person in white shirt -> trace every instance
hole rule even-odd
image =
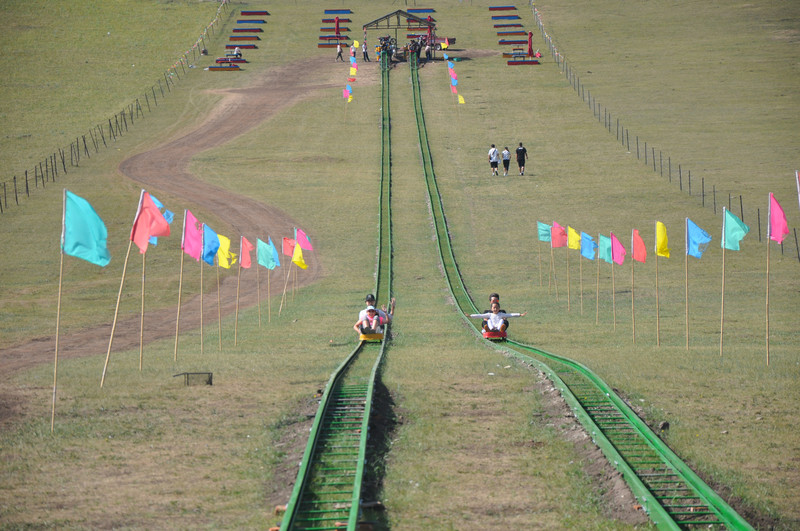
[[[483,327],[484,332],[494,331],[505,332],[507,326],[505,320],[511,317],[520,317],[525,316],[528,312],[518,313],[507,313],[501,312],[499,302],[493,302],[491,306],[491,311],[486,313],[478,314],[471,314],[470,318],[479,318],[487,320]]]
[[[498,166],[500,158],[499,152],[493,143],[488,153],[488,156],[493,177],[498,175]]]

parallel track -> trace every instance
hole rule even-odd
[[[360,498],[366,458],[369,422],[376,378],[383,356],[386,343],[385,339],[380,343],[361,342],[331,376],[321,400],[312,428],[294,488],[281,524],[281,530],[320,530],[355,529],[360,515]],[[381,62],[382,84],[382,123],[381,182],[378,212],[378,231],[375,291],[378,301],[390,302],[391,297],[392,259],[391,208],[391,153],[389,87],[389,71],[385,56]],[[387,326],[385,337],[389,336]]]
[[[661,529],[753,529],[750,525],[690,469],[636,414],[609,386],[588,368],[574,361],[513,341],[508,341],[498,347],[524,362],[535,366],[547,374],[559,389],[577,417],[612,464],[618,469],[653,522]],[[479,312],[464,284],[452,249],[442,200],[438,189],[426,130],[417,64],[411,64],[413,95],[423,166],[435,228],[441,262],[449,288],[465,322],[478,334],[478,330],[466,315]]]

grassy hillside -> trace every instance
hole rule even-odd
[[[515,338],[584,362],[638,406],[652,423],[669,420],[668,443],[753,520],[788,529],[797,526],[798,444],[793,423],[798,402],[798,259],[771,248],[771,364],[766,367],[764,346],[765,244],[758,242],[753,209],[764,209],[766,193],[773,190],[797,227],[791,173],[797,138],[789,129],[799,95],[792,85],[798,19],[791,7],[759,2],[746,7],[625,5],[572,2],[537,5],[550,32],[597,98],[637,132],[722,190],[745,196],[745,221],[753,227],[738,253],[727,252],[725,353],[719,357],[720,217],[627,153],[594,117],[547,56],[541,67],[506,67],[486,3],[437,2],[440,33],[457,36],[459,91],[467,104],[455,106],[445,65],[439,61],[422,69],[424,101],[434,160],[459,265],[479,307],[491,291],[501,292],[506,310],[531,312],[512,324]],[[312,238],[326,278],[299,292],[281,317],[259,326],[255,307],[240,314],[239,346],[232,348],[233,320],[223,320],[223,350],[217,351],[217,324],[207,326],[205,356],[199,356],[199,332],[187,333],[179,363],[172,363],[172,341],[147,345],[145,371],[138,372],[138,351],[115,356],[106,389],[97,388],[104,353],[61,364],[56,437],[48,435],[52,366],[14,374],[0,392],[19,415],[2,430],[0,514],[11,525],[165,527],[260,527],[273,521],[271,504],[280,501],[315,393],[356,342],[349,329],[363,297],[373,284],[379,93],[373,64],[361,63],[353,104],[346,107],[340,97],[347,73],[309,72],[307,82],[323,88],[234,142],[201,154],[191,166],[199,178],[279,207],[296,219]],[[626,528],[603,511],[605,503],[572,445],[560,438],[535,389],[536,376],[479,344],[458,324],[436,263],[411,118],[407,70],[400,65],[392,76],[397,320],[383,378],[399,416],[382,493],[393,528]],[[239,76],[212,77],[198,69],[176,86],[176,93],[118,144],[65,179],[70,189],[92,201],[108,226],[113,263],[106,271],[73,262],[67,266],[62,326],[68,331],[111,319],[137,188],[115,170],[123,159],[194,127],[219,99],[219,88],[247,86],[262,69],[333,52],[315,48],[323,3],[295,5],[234,4],[234,9],[267,7],[271,13],[262,53]],[[216,3],[141,3],[145,24],[106,13],[51,1],[49,10],[98,28],[111,17],[127,43],[160,43],[143,54],[138,46],[120,46],[100,57],[151,69],[142,77],[84,71],[88,87],[114,85],[117,99],[81,98],[87,89],[58,73],[66,108],[87,100],[93,103],[63,134],[68,137],[107,115],[154,80],[213,17]],[[1,346],[54,333],[61,182],[0,217],[0,238],[47,250],[20,267],[0,268]],[[636,344],[632,340],[630,259],[614,269],[616,324],[614,328],[610,265],[569,258],[569,308],[565,249],[553,253],[559,292],[547,279],[551,253],[536,240],[536,221],[568,225],[594,235],[614,232],[628,248],[631,228],[638,228],[648,244],[648,261],[635,267]],[[177,240],[170,237],[148,265],[149,306],[174,305],[179,257]],[[704,258],[690,261],[691,349],[685,350],[683,220],[687,215],[715,237]],[[531,152],[527,175],[490,180],[486,155],[490,142],[512,149],[522,140]],[[651,249],[655,219],[667,224],[673,256],[659,261],[661,347],[655,345],[655,270]],[[29,118],[39,99],[26,102],[11,80],[1,89],[17,95],[5,121],[46,136],[45,120]],[[400,7],[352,1],[354,29]],[[183,388],[172,374],[186,370],[213,370],[215,386]],[[17,6],[6,20],[36,19],[34,4]],[[182,31],[152,31],[165,17],[181,21]],[[125,293],[124,314],[137,314],[136,287]],[[225,216],[201,216],[233,235]],[[159,197],[171,207],[192,208],[179,198]],[[2,36],[10,42],[25,32],[22,24]],[[520,9],[526,28],[535,28],[531,11]],[[220,39],[209,46],[212,58],[223,51]],[[48,77],[43,61],[32,79]]]

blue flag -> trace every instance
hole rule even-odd
[[[107,228],[90,203],[69,191],[64,190],[64,208],[62,222],[61,248],[64,253],[87,261],[104,268],[110,261],[110,254],[107,247]]]
[[[458,80],[454,78],[451,78],[451,83],[453,86],[457,86],[458,84]]]
[[[202,257],[204,261],[210,265],[214,265],[214,259],[220,246],[219,239],[215,231],[212,230],[208,225],[204,224],[203,227],[203,248]]]
[[[580,252],[582,256],[590,260],[594,260],[595,256],[595,250],[598,246],[590,235],[584,232],[581,232]]]
[[[713,238],[705,231],[688,218],[686,218],[686,254],[700,259]]]

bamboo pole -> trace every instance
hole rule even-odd
[[[722,255],[722,271],[721,294],[720,330],[720,357],[723,357],[723,338],[724,316],[724,304],[725,282],[725,248],[724,244],[725,224],[725,215],[723,210],[723,227],[722,232],[723,236]]]
[[[597,261],[597,266],[596,289],[596,325],[600,324],[599,323],[599,287],[600,265],[601,260],[598,252]]]
[[[658,274],[658,254],[656,251],[655,258],[655,284],[656,306],[656,330],[657,346],[660,346],[660,318],[659,297]]]
[[[271,321],[271,301],[270,296],[271,298],[270,281],[270,271],[268,268],[267,272],[268,278],[267,277],[268,283],[268,292],[267,296],[268,300],[268,323],[272,322]]]
[[[571,282],[570,278],[569,259],[569,247],[565,247],[566,258],[567,286],[568,290],[567,292],[568,312],[571,311]]]
[[[581,256],[579,256],[579,278],[580,300],[580,314],[583,315],[583,297],[582,276],[582,264],[583,260],[581,260]]]
[[[218,350],[221,352],[221,303],[220,277],[220,267],[219,260],[217,257],[216,272],[217,279],[218,309]]]
[[[241,258],[239,261],[239,266],[237,274],[237,286],[236,295],[235,316],[234,339],[234,345],[237,346],[238,342],[238,321],[239,307],[240,287],[240,283],[242,267],[241,264]],[[241,239],[240,241],[240,255],[241,253]]]
[[[140,326],[139,364],[139,371],[142,372],[143,360],[143,334],[144,324],[145,302],[145,281],[146,257],[146,253],[142,253],[142,268],[141,291],[141,303]]]
[[[177,362],[178,343],[179,333],[179,327],[181,306],[182,286],[183,274],[184,262],[184,258],[185,252],[181,249],[180,253],[181,255],[180,264],[179,285],[178,302],[176,322],[176,332],[174,350],[174,362]]]
[[[636,260],[631,255],[631,305],[632,327],[632,341],[635,345],[636,334],[635,317],[635,305],[634,301],[635,287],[635,281],[634,264]],[[631,247],[632,253],[633,256],[633,244]]]
[[[286,298],[287,288],[289,279],[291,275],[291,267],[292,263],[290,262],[285,281],[282,298],[281,299],[281,303],[279,309],[279,315],[281,314],[283,305],[284,305],[284,301]]]
[[[260,273],[258,269],[258,266],[256,266],[257,274],[257,297],[258,303],[259,325],[259,329],[261,326],[261,307],[260,286]]]
[[[127,251],[123,267],[123,271],[118,294],[112,326],[112,328],[108,348],[101,379],[100,387],[103,388],[111,351],[115,331],[116,327],[122,291],[127,268],[127,264],[133,241],[130,239]]]
[[[199,263],[201,271],[200,279],[201,283],[200,288],[200,332],[201,354],[202,356],[204,353],[204,327],[203,323],[204,313],[204,296],[203,265],[204,261],[201,255]],[[204,241],[202,248],[204,248]]]
[[[613,323],[613,330],[616,331],[616,316],[615,293],[615,279],[614,262],[612,257],[611,267],[612,289],[612,301]]]
[[[54,369],[51,418],[51,435],[54,431],[54,423],[56,402],[57,386],[57,372],[58,364],[59,342],[60,313],[61,303],[63,270],[64,254],[62,249],[60,258],[59,281],[57,303],[56,335],[55,342]]]

